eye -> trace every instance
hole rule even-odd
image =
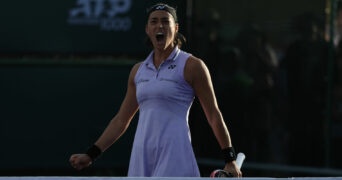
[[[165,25],[171,24],[170,23],[170,19],[168,18],[163,18],[161,22]]]
[[[155,20],[150,20],[150,24],[156,24],[158,22]]]

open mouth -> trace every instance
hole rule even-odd
[[[162,33],[157,33],[156,36],[157,41],[162,41],[164,39],[165,35]]]

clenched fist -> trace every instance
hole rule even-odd
[[[74,154],[70,157],[69,161],[72,167],[78,170],[80,170],[85,168],[91,165],[92,163],[92,159],[86,154]]]

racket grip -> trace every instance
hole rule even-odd
[[[211,178],[220,178],[233,177],[233,176],[232,174],[220,169],[216,169],[218,170],[214,170],[210,175]]]
[[[246,156],[245,155],[244,153],[240,152],[237,154],[236,162],[237,166],[241,169],[241,168]]]

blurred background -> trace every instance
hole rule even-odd
[[[210,0],[172,0],[164,2],[177,7],[180,24],[180,32],[187,37],[187,43],[183,48],[206,62],[211,73],[219,105],[230,131],[236,151],[245,153],[247,157],[242,168],[245,177],[342,176],[342,58],[341,53],[342,13],[339,0]],[[146,8],[160,1],[150,0],[71,0],[67,1],[53,0],[48,1],[42,0],[28,1],[2,1],[0,8],[0,140],[0,176],[126,176],[127,168],[136,125],[135,119],[125,134],[90,168],[80,171],[73,170],[68,162],[71,154],[85,151],[99,136],[118,109],[125,93],[129,71],[133,64],[144,59],[150,50],[144,43],[145,37]],[[218,144],[196,99],[189,115],[193,146],[203,176],[208,176],[212,170],[224,167]]]

